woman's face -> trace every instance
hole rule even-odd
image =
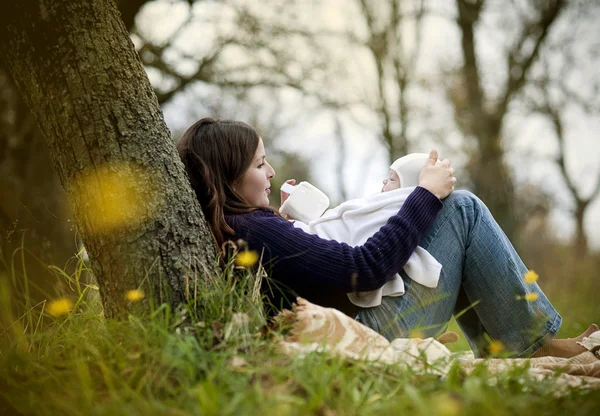
[[[390,170],[390,172],[389,177],[383,180],[383,185],[384,185],[381,192],[385,192],[400,188],[400,179],[398,175],[394,170]]]
[[[251,165],[234,187],[235,191],[239,194],[252,206],[265,207],[269,207],[270,179],[275,176],[275,171],[266,160],[265,150],[262,138],[260,138],[258,146],[252,160]]]

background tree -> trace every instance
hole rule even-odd
[[[539,56],[539,52],[566,4],[563,0],[526,3],[522,5],[514,4],[514,9],[521,20],[519,28],[511,27],[511,31],[518,34],[508,47],[504,60],[506,79],[503,86],[493,93],[487,92],[482,83],[482,69],[477,50],[477,26],[480,22],[483,10],[487,3],[483,0],[470,1],[466,0],[457,0],[457,23],[461,33],[461,45],[463,60],[460,82],[460,87],[465,93],[454,91],[450,94],[459,126],[465,137],[473,138],[475,144],[474,153],[470,155],[467,167],[474,192],[484,200],[509,238],[514,242],[520,221],[519,211],[515,206],[515,188],[511,172],[506,167],[502,127],[510,106],[526,84],[531,70]]]
[[[40,260],[25,254],[25,263],[31,276],[37,276],[36,281],[44,290],[48,290],[54,282],[44,264],[54,263],[58,258],[63,265],[76,251],[75,236],[66,197],[53,167],[47,146],[33,117],[16,89],[8,72],[0,67],[0,178],[0,250],[4,253],[9,254],[22,244]]]
[[[408,103],[409,88],[417,83],[416,66],[420,51],[422,23],[425,12],[425,1],[400,2],[395,0],[383,2],[379,1],[359,0],[361,18],[366,28],[366,38],[363,45],[368,51],[375,65],[376,103],[374,110],[379,117],[382,140],[388,152],[388,159],[390,164],[397,158],[410,152],[408,132],[411,118],[411,107]],[[408,47],[407,36],[414,43]],[[407,32],[412,25],[412,34]]]
[[[195,284],[195,274],[215,273],[215,249],[212,237],[176,152],[150,84],[112,0],[87,1],[75,3],[65,0],[50,3],[28,0],[7,6],[0,22],[0,53],[22,96],[35,117],[48,144],[53,161],[69,200],[88,252],[107,316],[117,316],[127,309],[125,294],[130,289],[149,287],[151,300],[170,302],[174,306],[186,300]]]
[[[568,210],[575,220],[574,246],[576,255],[580,258],[589,254],[588,238],[584,225],[584,221],[589,208],[600,194],[600,164],[596,160],[595,166],[587,166],[583,169],[572,170],[568,161],[574,161],[576,165],[581,165],[581,159],[576,156],[571,158],[569,142],[577,139],[570,131],[565,115],[572,111],[579,111],[589,118],[597,118],[600,113],[600,103],[597,98],[600,90],[600,79],[587,79],[587,89],[579,90],[572,85],[573,81],[581,78],[580,69],[576,62],[581,62],[574,54],[578,39],[562,39],[557,47],[564,49],[565,58],[557,65],[552,65],[547,56],[542,59],[539,72],[529,87],[523,107],[532,112],[536,112],[544,116],[548,120],[558,145],[557,155],[555,159],[561,177],[565,184],[570,200]],[[552,197],[557,205],[562,205],[559,196]],[[582,173],[577,175],[574,171]]]

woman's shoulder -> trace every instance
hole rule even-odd
[[[248,213],[226,214],[224,219],[233,230],[236,238],[241,238],[247,241],[258,239],[262,241],[271,238],[277,240],[283,235],[288,235],[290,229],[294,230],[292,223],[280,216],[272,209],[260,209]]]
[[[287,222],[286,220],[276,214],[272,208],[262,208],[249,212],[245,213],[225,214],[225,218],[226,222],[230,224],[230,226],[235,227],[236,224],[246,224],[274,220]]]

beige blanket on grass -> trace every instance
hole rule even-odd
[[[458,358],[442,344],[433,338],[421,339],[415,338],[394,340],[390,343],[386,338],[337,310],[312,304],[299,297],[292,311],[283,311],[278,317],[279,321],[291,323],[291,333],[279,344],[284,353],[302,357],[311,352],[326,352],[355,360],[362,359],[388,364],[402,363],[428,371],[432,371],[443,377],[448,373],[451,363]],[[522,358],[486,359],[462,358],[457,360],[468,375],[477,365],[486,365],[492,377],[517,366],[529,366],[527,372],[537,379],[554,378],[558,387],[556,391],[557,395],[565,393],[572,387],[580,387],[590,389],[600,388],[600,330],[585,339],[579,344],[590,350],[572,358],[545,357],[526,359]]]

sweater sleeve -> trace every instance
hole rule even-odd
[[[259,212],[232,216],[231,225],[237,233],[236,237],[246,240],[250,249],[263,253],[263,264],[271,273],[271,277],[291,289],[308,288],[349,292],[375,290],[382,286],[402,269],[417,246],[423,234],[432,223],[443,205],[437,197],[422,187],[417,187],[415,191],[409,196],[398,213],[390,218],[384,226],[361,246],[352,247],[345,243],[324,239],[295,228],[289,221],[267,212]]]

